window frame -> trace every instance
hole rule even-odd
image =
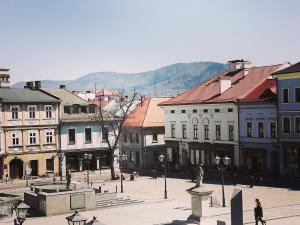
[[[37,141],[37,132],[35,131],[29,131],[28,135],[29,141],[28,140],[28,145],[37,145],[38,144]]]
[[[71,145],[76,144],[76,128],[69,128],[68,131],[68,144]],[[74,141],[70,141],[70,130],[74,130]]]
[[[198,139],[198,124],[193,124],[193,139]]]
[[[270,138],[274,138],[273,139],[277,138],[277,134],[278,136],[277,131],[277,122],[275,121],[270,121],[269,126]],[[272,129],[271,124],[274,123],[275,125],[275,136],[272,136]]]
[[[228,124],[228,140],[230,141],[234,141],[234,125],[232,124]]]
[[[53,118],[52,114],[53,116],[53,106],[51,105],[46,105],[44,106],[45,116],[48,120],[49,119]],[[46,108],[50,108],[51,110],[50,111]]]
[[[46,144],[53,144],[54,142],[53,143],[54,131],[52,130],[47,130],[49,131],[45,131],[45,137],[46,141],[45,139]],[[51,142],[50,140],[51,138]]]
[[[206,124],[204,126],[204,140],[210,140],[209,135],[209,126],[210,125]]]
[[[10,106],[11,118],[13,120],[19,120],[19,118],[20,106],[18,105],[12,105]],[[17,109],[17,111],[13,111],[13,108]]]
[[[175,123],[171,123],[171,128],[170,126],[171,130],[171,138],[176,138],[176,124]]]
[[[20,139],[18,133],[14,132],[12,133],[11,134],[11,140],[12,138],[11,145],[14,146],[20,146]],[[13,142],[18,142],[16,143]]]
[[[182,126],[182,138],[185,139],[187,138],[187,124],[182,124],[181,128]]]
[[[215,136],[216,140],[221,140],[221,125],[220,124],[216,124],[215,127]],[[218,126],[219,129],[217,129]]]
[[[291,125],[292,121],[291,120],[291,116],[283,116],[282,119],[282,133],[287,134],[291,134],[292,128],[291,130]],[[284,120],[285,118],[289,119],[289,132],[285,132]]]
[[[92,128],[90,127],[85,127],[84,134],[85,138],[84,136],[85,143],[91,143],[92,141]],[[88,141],[87,139],[88,135],[87,134],[87,130],[89,130],[89,136],[90,134],[89,138],[90,137]]]
[[[300,103],[300,87],[295,87],[294,90],[294,103]],[[297,97],[296,92],[297,88],[299,91],[299,98],[297,102],[297,98],[296,100]]]
[[[251,121],[246,121],[246,135],[248,138],[252,138],[253,136],[253,122]],[[249,136],[248,129],[248,123],[251,124],[251,133]]]
[[[289,92],[289,88],[282,88],[282,103],[284,104],[288,104],[289,102],[289,95],[290,97]],[[287,102],[283,101],[285,100],[285,95],[284,97],[285,92],[283,91],[287,90]]]
[[[300,133],[300,128],[298,131],[297,129],[297,125],[296,127],[297,123],[296,125],[297,119],[299,119],[299,124],[300,122],[300,116],[294,116],[294,132],[298,134]]]
[[[158,141],[158,134],[156,133],[152,133],[152,143],[157,143]]]
[[[27,108],[28,114],[28,118],[31,119],[36,119],[37,106],[35,105],[28,105]],[[35,109],[33,111],[29,109]]]
[[[258,138],[264,138],[265,136],[264,127],[265,129],[264,122],[265,121],[258,121],[257,124],[257,132]],[[260,135],[261,133],[260,132],[260,128],[259,124],[262,124],[262,136]]]

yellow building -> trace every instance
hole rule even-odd
[[[24,178],[26,176],[51,176],[59,173],[59,161],[57,156],[57,152],[59,148],[59,109],[60,99],[45,92],[40,89],[41,83],[38,81],[34,82],[28,82],[24,89],[8,88],[0,88],[0,94],[1,114],[0,116],[1,128],[0,132],[1,136],[1,150],[0,171],[2,176],[14,179]]]

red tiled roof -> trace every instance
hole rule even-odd
[[[276,97],[276,79],[267,79],[269,80],[265,80],[262,84],[255,88],[255,89],[242,99],[241,98],[240,102],[257,102],[274,100]]]
[[[143,104],[138,104],[134,110],[129,114],[124,123],[124,127],[155,127],[164,126],[165,117],[164,113],[164,109],[158,106],[158,104],[165,101],[170,100],[170,98],[156,97],[152,97],[154,98],[147,98],[143,100]]]
[[[120,94],[119,93],[108,90],[102,89],[100,92],[96,93],[96,96],[119,96]]]
[[[283,63],[278,65],[267,66],[259,67],[253,67],[248,70],[248,74],[244,77],[244,70],[241,69],[233,72],[223,72],[213,77],[207,81],[187,91],[168,101],[164,102],[160,104],[161,106],[166,105],[173,105],[196,104],[221,103],[222,102],[234,102],[245,97],[251,92],[259,85],[265,81],[271,74],[280,69],[285,65]],[[220,85],[219,81],[221,77],[229,77],[232,84],[230,88],[220,94]]]
[[[111,101],[106,101],[99,99],[95,99],[91,101],[90,102],[98,106],[99,107],[101,103],[102,108],[103,107],[105,106]]]

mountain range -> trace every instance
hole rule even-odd
[[[135,89],[137,92],[152,96],[157,95],[174,95],[184,90],[188,89],[197,85],[208,79],[214,75],[226,69],[226,65],[215,62],[194,62],[190,63],[178,63],[160,68],[160,69],[145,72],[135,73],[98,72],[92,73],[80,77],[74,80],[42,80],[42,88],[57,88],[61,84],[65,84],[68,90],[76,90],[80,91],[89,90],[94,90],[96,85],[97,90],[101,90],[102,88],[117,91],[124,90],[129,93]],[[18,82],[12,86],[18,88],[22,88],[25,84],[25,82]]]

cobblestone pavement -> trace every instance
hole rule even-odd
[[[133,181],[124,180],[124,193],[118,196],[126,196],[145,201],[141,204],[93,210],[94,211],[81,212],[81,214],[89,219],[95,216],[103,223],[109,225],[157,225],[180,224],[188,224],[185,219],[191,214],[190,203],[190,196],[185,190],[195,184],[187,180],[173,179],[168,179],[168,200],[163,199],[164,192],[164,181],[162,178],[154,179],[147,177],[140,177]],[[264,219],[267,219],[267,224],[276,225],[288,224],[289,225],[298,225],[300,220],[300,191],[279,188],[263,187],[257,187],[251,188],[239,185],[235,187],[231,185],[225,185],[226,208],[218,207],[209,207],[208,200],[203,203],[203,216],[201,224],[206,225],[216,225],[218,220],[225,220],[226,224],[230,224],[230,197],[234,188],[242,189],[243,195],[244,224],[255,224],[253,217],[254,199],[258,197],[261,201],[264,209]],[[34,218],[28,218],[23,225],[38,225],[67,224],[65,217],[68,215],[58,215],[58,216]],[[206,189],[215,191],[212,193],[220,202],[221,196],[221,185],[215,184],[204,184]],[[110,181],[105,183],[103,189],[115,190],[116,184],[120,190],[120,181]],[[12,224],[12,218],[0,221],[0,224]],[[97,182],[94,187],[99,185]]]

